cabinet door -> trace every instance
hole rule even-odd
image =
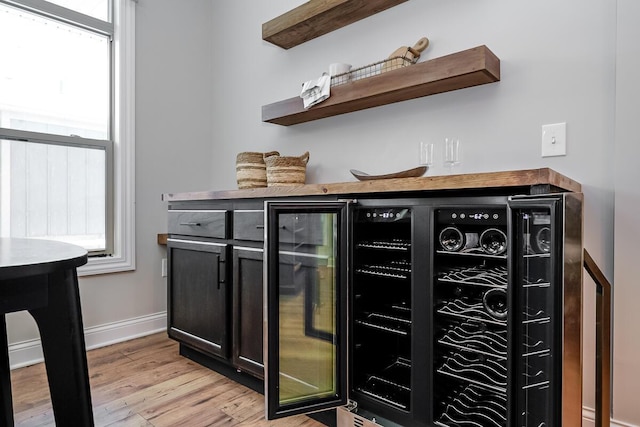
[[[267,278],[266,307],[267,311],[265,381],[265,393],[268,420],[301,413],[321,410],[346,404],[347,394],[347,280],[347,203],[307,202],[303,203],[269,202],[266,204],[267,218],[266,248]],[[300,218],[305,218],[305,224],[315,224],[318,228],[314,233],[289,225],[300,223]],[[310,304],[314,299],[310,292],[317,294],[318,285],[327,297],[323,299],[324,304]],[[309,240],[308,235],[316,235],[318,239]]]
[[[234,247],[233,253],[233,362],[236,367],[260,378],[264,378],[263,359],[263,249],[254,248]]]
[[[228,358],[228,308],[226,274],[226,261],[227,244],[175,239],[171,238],[167,242],[168,254],[168,332],[170,337],[210,354],[224,358]]]

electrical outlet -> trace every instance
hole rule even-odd
[[[542,125],[542,146],[541,153],[542,157],[561,156],[566,155],[566,123],[558,123],[556,124]]]
[[[161,276],[163,277],[167,277],[167,259],[165,258],[163,258],[161,264]]]

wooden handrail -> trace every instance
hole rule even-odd
[[[157,235],[157,244],[160,245],[166,246],[167,244],[168,233],[160,233],[158,234]]]
[[[611,397],[611,295],[612,285],[606,278],[586,249],[584,249],[584,268],[596,284],[596,391],[595,414],[595,427],[610,427],[611,407],[610,401]]]

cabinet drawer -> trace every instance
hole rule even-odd
[[[309,244],[314,245],[322,244],[322,230],[318,221],[318,217],[303,215],[285,215],[281,217],[279,237],[281,243]],[[264,241],[264,211],[260,210],[239,210],[234,211],[233,232],[233,238],[237,240],[256,241]]]
[[[169,234],[174,234],[218,238],[227,238],[227,210],[169,210],[168,215],[168,230]]]
[[[233,233],[233,238],[238,240],[257,241],[264,241],[264,211],[260,210],[234,210]]]

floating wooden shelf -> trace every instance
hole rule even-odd
[[[317,37],[407,1],[408,0],[311,0],[306,3],[292,10],[263,24],[262,29],[262,39],[285,49],[296,46]]]
[[[464,88],[496,82],[500,80],[500,61],[485,45],[412,65],[331,88],[331,96],[325,101],[308,109],[304,108],[302,100],[299,96],[267,105],[262,106],[262,121],[287,126],[411,99]]]

